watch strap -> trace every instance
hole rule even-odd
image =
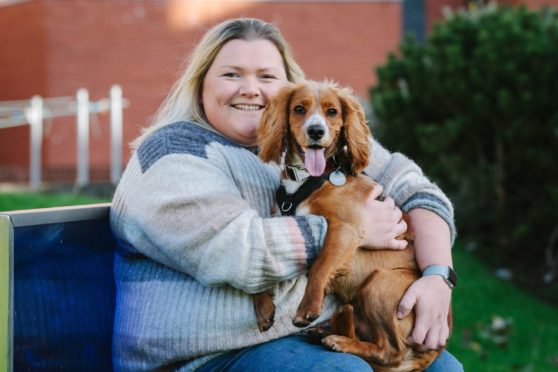
[[[448,286],[452,289],[457,285],[457,276],[454,271],[450,266],[444,265],[430,265],[423,271],[422,276],[437,275],[442,276]]]

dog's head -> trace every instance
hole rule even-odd
[[[330,157],[345,154],[348,158],[352,172],[359,173],[367,166],[369,158],[369,130],[366,124],[363,108],[350,90],[329,82],[306,82],[284,87],[272,98],[262,115],[258,131],[258,144],[260,148],[260,157],[265,162],[280,162],[283,151],[287,150],[287,160],[292,160],[298,156],[311,176],[318,176],[324,173],[327,161]]]

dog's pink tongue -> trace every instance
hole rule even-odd
[[[305,154],[305,165],[310,175],[315,177],[320,176],[324,173],[326,165],[325,157],[324,155],[325,149],[317,149],[307,148]]]

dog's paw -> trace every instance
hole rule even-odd
[[[325,346],[331,350],[339,352],[345,352],[347,343],[352,341],[352,340],[346,337],[337,335],[331,335],[322,339],[322,344],[326,345]]]
[[[309,313],[299,314],[297,313],[293,319],[293,325],[300,328],[305,327],[309,325],[319,317],[320,313]]]
[[[293,324],[297,327],[305,327],[309,325],[319,317],[321,313],[321,309],[323,301],[323,297],[318,298],[315,296],[308,296],[305,294],[293,318]]]
[[[307,337],[311,343],[320,344],[324,338],[332,334],[333,331],[331,326],[328,321],[314,327],[308,329],[306,333]]]
[[[257,315],[257,322],[258,328],[260,332],[264,332],[268,330],[272,327],[274,323],[275,311],[275,306],[271,306],[273,307],[268,307],[264,309],[260,309],[260,311]]]
[[[261,332],[265,332],[267,331],[273,326],[274,322],[274,313],[270,318],[260,319],[258,319],[257,323],[259,331]]]
[[[257,325],[260,332],[264,332],[270,329],[274,323],[275,312],[276,308],[273,302],[271,294],[266,292],[262,292],[253,296],[254,300],[254,309],[255,309]]]

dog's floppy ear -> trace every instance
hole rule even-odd
[[[280,163],[282,154],[286,144],[286,138],[288,134],[288,119],[290,102],[294,89],[294,85],[289,85],[280,89],[272,98],[262,114],[257,132],[257,143],[260,149],[259,156],[264,162],[271,162]]]
[[[352,93],[351,89],[343,88],[337,91],[341,101],[343,112],[343,131],[351,163],[352,171],[357,174],[362,172],[369,162],[369,139],[370,131],[366,123],[364,111],[363,107]]]

